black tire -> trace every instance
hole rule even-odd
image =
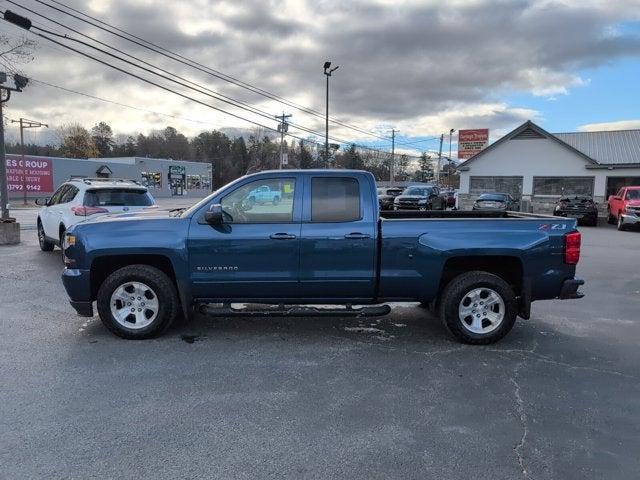
[[[144,339],[154,337],[162,333],[171,325],[178,315],[180,304],[175,286],[169,277],[159,269],[148,265],[137,264],[121,268],[107,277],[100,287],[97,296],[97,308],[101,320],[107,329],[116,335],[126,339]],[[149,286],[156,294],[159,307],[156,316],[150,324],[141,329],[128,328],[120,324],[114,317],[111,311],[111,296],[117,288],[129,282],[140,282]]]
[[[610,210],[608,210],[607,223],[610,224],[616,224],[616,218],[611,214]]]
[[[505,336],[513,327],[518,311],[516,297],[511,286],[498,276],[482,271],[472,271],[460,275],[452,280],[447,286],[440,297],[440,317],[447,330],[459,341],[467,344],[482,345],[496,342]],[[496,329],[488,333],[473,333],[463,324],[463,320],[459,318],[458,308],[466,294],[472,290],[483,287],[491,289],[500,296],[504,304],[505,310],[503,319]]]
[[[623,218],[621,214],[618,215],[617,226],[617,230],[620,231],[624,231],[628,228],[627,227],[624,223],[624,222]]]
[[[55,244],[47,240],[41,221],[38,218],[37,225],[37,231],[39,243],[39,246],[42,251],[49,252],[53,251]]]
[[[274,197],[273,201],[272,202],[274,206],[279,204],[280,202],[280,198],[278,197]]]

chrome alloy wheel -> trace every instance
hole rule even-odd
[[[487,288],[476,288],[466,293],[460,302],[459,307],[459,318],[465,329],[475,334],[487,334],[497,329],[501,324],[505,316],[505,303],[501,296],[494,290]]]
[[[146,284],[139,282],[126,282],[115,289],[111,296],[110,303],[110,308],[113,318],[122,326],[129,329],[141,329],[146,327],[154,321],[159,311],[159,301],[155,292]]]

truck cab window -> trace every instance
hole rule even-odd
[[[361,219],[360,206],[360,189],[357,179],[348,177],[316,177],[312,179],[311,192],[312,196],[311,201],[311,220],[314,222],[342,222],[355,221]]]
[[[221,205],[228,223],[284,223],[293,221],[293,215],[295,184],[295,178],[273,178],[254,181],[239,187],[221,200]]]

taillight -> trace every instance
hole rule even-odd
[[[110,213],[107,209],[100,207],[77,206],[71,209],[76,216],[88,216],[99,213]]]
[[[578,232],[573,232],[565,235],[565,263],[572,265],[577,264],[580,258],[581,242],[581,234]]]

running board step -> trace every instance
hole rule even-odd
[[[355,308],[346,307],[344,308],[328,308],[297,306],[280,306],[261,309],[235,308],[229,305],[221,307],[215,307],[208,304],[201,304],[199,308],[200,313],[216,317],[315,317],[370,317],[383,316],[389,314],[391,310],[390,305],[384,305],[366,306]]]

